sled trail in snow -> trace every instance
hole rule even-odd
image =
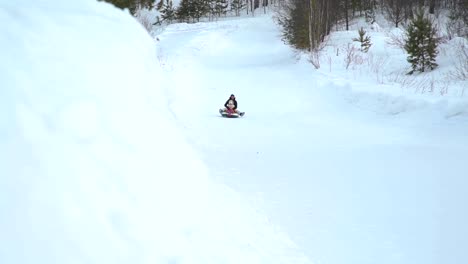
[[[187,137],[199,151],[216,181],[224,183],[245,195],[254,204],[269,216],[270,221],[280,226],[307,254],[310,259],[325,264],[379,263],[383,264],[454,263],[466,258],[462,249],[468,247],[466,238],[468,228],[460,223],[468,221],[467,211],[461,209],[467,200],[466,157],[468,153],[467,121],[462,119],[447,119],[431,109],[391,115],[378,113],[354,104],[348,100],[346,86],[362,85],[335,78],[315,70],[306,62],[296,60],[292,51],[281,42],[278,29],[267,15],[255,18],[192,25],[182,24],[173,25],[160,35],[159,48],[167,63],[168,86],[175,99],[170,106],[184,127]],[[220,118],[216,111],[226,100],[231,93],[235,94],[241,111],[248,111],[250,115],[234,120]]]

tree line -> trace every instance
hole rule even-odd
[[[276,17],[277,22],[282,27],[282,39],[296,49],[309,51],[311,55],[311,62],[318,68],[318,53],[323,46],[325,39],[330,33],[333,28],[339,25],[348,30],[351,19],[364,16],[367,22],[374,23],[377,12],[381,13],[396,27],[409,24],[407,28],[407,38],[404,47],[408,54],[408,60],[412,65],[413,70],[409,73],[416,71],[424,71],[436,67],[435,58],[437,54],[437,44],[441,41],[436,36],[437,32],[431,20],[423,14],[422,9],[436,17],[441,10],[449,10],[449,21],[446,25],[446,30],[449,38],[453,36],[468,37],[468,0],[285,0]],[[364,36],[365,32],[361,31],[359,41],[367,40],[366,45],[370,45],[369,40]]]
[[[437,31],[434,27],[433,22],[422,14],[421,9],[437,17],[441,10],[449,10],[448,20],[446,31],[449,38],[456,36],[468,37],[468,0],[181,0],[178,6],[174,6],[173,0],[97,0],[109,2],[120,8],[127,8],[134,16],[138,10],[155,8],[160,12],[160,16],[154,24],[181,22],[198,22],[202,18],[214,19],[228,14],[240,16],[241,12],[253,15],[257,9],[263,8],[266,12],[267,7],[275,6],[277,11],[276,20],[280,26],[283,40],[296,49],[309,51],[311,55],[311,61],[315,67],[319,67],[318,54],[323,45],[326,38],[335,27],[339,26],[348,30],[352,19],[364,16],[367,22],[374,23],[377,13],[383,14],[396,28],[407,24],[407,39],[403,46],[408,53],[408,61],[412,64],[413,72],[417,70],[422,71],[436,67],[435,58],[437,54],[437,45],[440,40],[436,37]],[[372,44],[365,31],[361,30],[358,37],[355,41],[361,42],[361,50],[366,52]]]
[[[466,29],[468,25],[468,0],[285,0],[283,7],[278,13],[277,20],[282,28],[283,39],[293,46],[298,49],[316,50],[323,41],[326,36],[330,34],[331,29],[339,24],[344,26],[348,31],[350,20],[357,17],[365,17],[368,22],[373,23],[377,12],[383,13],[387,19],[393,23],[395,27],[399,27],[402,23],[406,23],[417,14],[417,10],[421,8],[427,8],[430,14],[435,14],[442,9],[450,10],[450,21],[448,26],[452,23],[453,31],[457,31],[457,35],[467,35]]]
[[[111,3],[120,8],[129,10],[131,14],[135,15],[138,10],[144,8],[149,9],[156,8],[161,14],[161,15],[156,24],[178,22],[198,22],[202,18],[207,18],[211,20],[217,17],[225,16],[229,13],[235,16],[240,16],[242,12],[253,15],[257,9],[263,8],[266,12],[266,8],[272,5],[278,5],[285,0],[184,0],[180,1],[179,5],[175,6],[172,0],[98,0]]]

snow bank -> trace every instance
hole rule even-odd
[[[232,191],[209,182],[206,168],[187,144],[171,117],[160,81],[163,77],[158,66],[155,44],[142,26],[127,14],[105,3],[90,0],[74,2],[44,0],[31,3],[27,1],[1,2],[0,23],[7,26],[0,29],[1,57],[0,76],[0,263],[233,263],[307,263],[285,236],[270,227]]]
[[[322,90],[332,90],[338,92],[345,101],[357,107],[376,113],[393,115],[418,113],[429,118],[434,118],[437,116],[441,118],[449,118],[461,116],[468,117],[468,101],[463,98],[435,97],[433,96],[408,93],[403,93],[394,85],[383,85],[377,86],[366,83],[358,83],[329,77],[329,81],[322,85]]]
[[[395,27],[380,20],[385,29],[375,25],[370,25],[362,19],[356,19],[353,23],[350,31],[336,31],[332,33],[321,55],[320,62],[321,66],[318,72],[333,81],[324,85],[328,87],[338,87],[345,96],[347,100],[367,109],[381,113],[396,114],[400,113],[431,110],[446,117],[450,117],[468,114],[468,100],[466,96],[466,89],[468,81],[453,77],[454,73],[461,68],[460,50],[466,45],[466,41],[456,38],[440,44],[438,49],[439,53],[436,60],[439,66],[431,71],[406,75],[410,70],[410,65],[406,59],[407,55],[403,48],[398,46],[404,42],[404,30]],[[359,37],[357,31],[362,26],[371,38],[372,45],[367,53],[360,51],[360,44],[352,39]],[[309,56],[303,55],[301,60],[306,62]]]

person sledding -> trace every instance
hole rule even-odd
[[[228,114],[229,115],[237,114],[241,116],[242,116],[246,113],[244,112],[242,112],[237,109],[238,104],[236,98],[234,94],[231,94],[231,95],[225,103],[224,105],[225,107],[224,109],[220,109],[220,113],[223,114],[223,112]]]

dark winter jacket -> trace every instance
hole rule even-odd
[[[224,105],[227,109],[228,108],[228,104],[230,100],[232,100],[234,104],[234,110],[238,109],[237,108],[237,101],[234,99],[229,98],[225,103]]]

